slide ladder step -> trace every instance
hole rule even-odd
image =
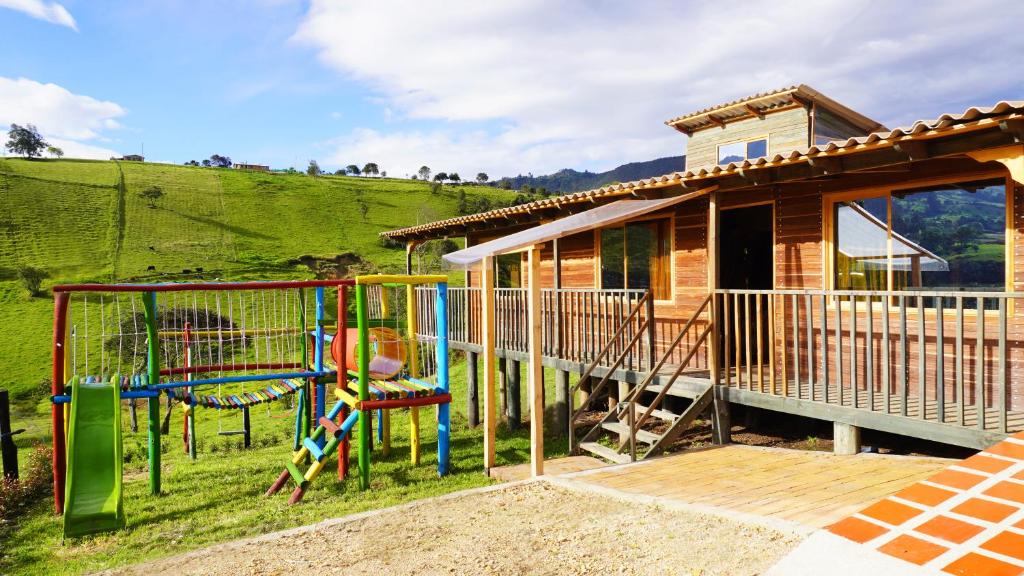
[[[303,445],[309,452],[314,459],[319,462],[324,459],[325,455],[321,448],[317,445],[316,441],[308,437],[303,440]]]
[[[295,483],[299,486],[303,486],[306,482],[303,471],[302,473],[295,464],[290,461],[286,463],[286,468]]]
[[[341,428],[331,420],[325,417],[320,417],[319,424],[324,427],[327,433],[334,437],[338,437],[341,433]]]

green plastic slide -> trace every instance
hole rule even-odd
[[[64,536],[71,537],[120,529],[125,523],[122,496],[122,444],[120,420],[120,389],[117,375],[109,382],[79,383],[77,377],[71,384],[72,395],[67,446],[67,467],[64,521]]]

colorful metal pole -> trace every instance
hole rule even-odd
[[[54,499],[55,515],[63,514],[65,489],[66,465],[66,454],[64,406],[55,403],[51,407],[52,435],[53,451],[52,458]],[[65,354],[67,313],[69,298],[68,293],[56,293],[54,305],[53,338],[53,355],[51,391],[54,396],[63,395],[65,382]]]
[[[153,386],[159,384],[159,347],[157,329],[157,301],[155,292],[143,292],[144,316],[147,333],[147,362],[149,385]],[[160,481],[160,414],[159,397],[148,398],[148,447],[150,490],[152,494],[157,495],[161,492]]]
[[[370,348],[368,330],[367,301],[366,286],[362,284],[356,284],[356,293],[358,340],[358,392],[360,401],[365,401],[369,399],[369,366]],[[369,489],[370,453],[371,432],[370,427],[370,416],[366,410],[359,410],[359,433],[358,462],[360,477],[360,488],[364,490]]]
[[[344,355],[348,345],[347,338],[347,288],[343,286],[337,286],[337,336],[340,340],[340,347],[343,352],[342,358],[336,360],[338,364],[337,369],[336,384],[338,388],[344,390],[348,390],[348,378]],[[339,447],[338,464],[338,480],[343,480],[348,476],[350,443],[349,436],[345,434]],[[340,410],[340,421],[344,422],[349,414],[348,406],[342,406]]]
[[[325,333],[324,327],[325,307],[325,292],[324,287],[316,287],[316,325],[315,330],[316,338],[314,352],[314,371],[323,372],[324,337]],[[325,396],[326,386],[317,380],[314,384],[315,388],[314,422],[318,422],[325,413]],[[321,438],[316,441],[321,450],[326,443],[325,439]]]
[[[195,406],[190,402],[183,404],[185,413],[184,420],[185,449],[191,460],[197,459],[195,432]],[[191,327],[190,322],[186,322],[184,328],[183,336],[184,350],[184,364],[186,368],[192,368],[192,356],[190,347]],[[193,374],[187,371],[186,376],[186,381],[193,381]],[[191,386],[185,389],[189,394],[191,399],[193,388]]]
[[[418,330],[417,319],[417,305],[415,295],[415,286],[409,283],[406,288],[407,314],[407,334],[409,365],[409,375],[414,378],[419,378],[421,374],[419,360],[418,342],[416,336]],[[409,408],[410,418],[410,456],[412,465],[418,465],[420,461],[420,443],[419,408],[414,406]]]
[[[446,392],[449,392],[448,351],[447,294],[447,283],[437,283],[436,294],[436,315],[437,337],[436,346],[437,386]],[[438,476],[444,476],[448,473],[450,454],[450,402],[438,404]]]
[[[311,414],[309,403],[310,384],[307,377],[298,395],[296,410],[295,439],[294,437],[293,451],[299,451],[302,446],[302,439],[310,435],[310,420]],[[306,311],[305,289],[299,286],[298,290],[299,312],[299,323],[302,329],[299,335],[300,341],[300,356],[299,360],[303,369],[307,369],[309,360],[308,349],[308,329]]]

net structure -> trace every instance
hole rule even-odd
[[[54,325],[63,324],[62,361],[63,383],[75,378],[109,381],[112,376],[120,376],[122,391],[159,390],[182,402],[217,409],[235,409],[278,400],[298,390],[303,378],[328,376],[322,365],[315,365],[313,350],[319,342],[322,347],[326,323],[328,290],[344,289],[341,281],[299,281],[295,282],[82,286],[56,288],[61,297]]]

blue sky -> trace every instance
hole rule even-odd
[[[734,98],[803,82],[890,126],[1008,99],[1024,100],[1024,1],[940,2],[801,1],[743,2],[724,15],[721,2],[640,1],[478,2],[231,0],[208,2],[61,0],[0,0],[0,34],[6,49],[0,64],[0,124],[35,123],[49,140],[64,147],[69,156],[99,157],[144,151],[148,159],[178,163],[219,153],[240,161],[302,168],[312,158],[328,169],[374,161],[395,177],[412,173],[421,165],[471,176],[482,170],[493,176],[551,172],[566,167],[604,171],[621,163],[683,153],[686,139],[663,125],[665,119]]]

